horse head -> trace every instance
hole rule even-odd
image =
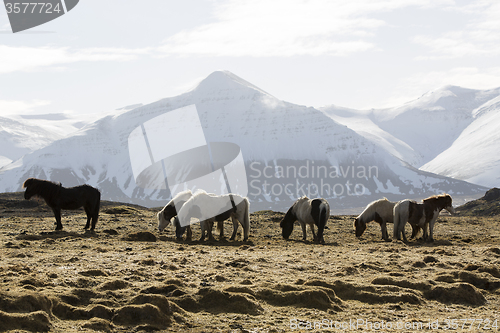
[[[282,235],[284,239],[288,239],[292,232],[293,231],[294,223],[297,219],[296,214],[295,216],[294,209],[296,204],[293,204],[287,212],[284,217],[280,223],[280,227],[282,228]]]
[[[452,205],[452,199],[450,195],[446,194],[444,196],[444,201],[446,206],[443,208],[446,210],[451,214],[454,214],[455,212],[455,211]]]
[[[32,178],[28,178],[23,184],[23,188],[26,188],[26,190],[24,194],[24,197],[27,201],[28,200],[32,197],[38,194],[37,188],[36,183],[37,185],[36,179]]]
[[[161,232],[170,224],[171,220],[171,218],[177,215],[177,211],[174,204],[170,204],[172,205],[166,205],[164,209],[157,214],[158,224],[158,230]]]
[[[361,237],[361,236],[364,232],[366,229],[366,224],[362,218],[358,217],[357,217],[354,222],[355,232],[356,237]]]

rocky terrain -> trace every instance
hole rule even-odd
[[[489,216],[441,215],[436,223],[434,244],[412,239],[409,244],[382,241],[379,226],[371,222],[361,239],[354,237],[353,216],[331,216],[325,232],[325,246],[302,240],[300,228],[296,227],[289,241],[282,240],[279,222],[284,213],[262,211],[251,214],[251,235],[248,242],[241,242],[241,227],[236,241],[190,242],[176,241],[171,227],[161,234],[157,231],[156,210],[110,202],[102,202],[100,218],[95,233],[84,232],[85,216],[83,211],[63,211],[63,231],[54,232],[54,216],[44,202],[25,201],[20,193],[0,194],[0,331],[79,332],[142,332],[161,331],[206,332],[274,332],[338,330],[343,331],[431,331],[450,329],[473,331],[498,331],[500,302],[500,216]],[[201,234],[196,224],[193,230],[195,240]],[[226,223],[225,235],[230,235],[230,223]]]

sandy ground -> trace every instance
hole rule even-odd
[[[0,194],[0,331],[103,332],[149,332],[153,331],[224,332],[359,331],[462,331],[499,331],[500,322],[500,218],[440,216],[435,229],[435,242],[431,244],[413,240],[408,244],[382,241],[379,226],[371,222],[361,240],[354,237],[352,216],[331,216],[325,235],[325,246],[303,241],[300,228],[296,227],[289,241],[282,240],[279,221],[283,214],[266,211],[251,214],[251,234],[248,242],[241,242],[241,226],[236,241],[222,240],[211,242],[179,242],[174,239],[172,227],[161,234],[157,231],[156,210],[103,202],[95,234],[83,231],[85,220],[83,211],[65,211],[63,217],[64,230],[56,233],[52,213],[44,203],[23,200],[21,194]],[[193,231],[195,240],[200,236],[199,226],[195,224]],[[224,232],[230,236],[232,226],[228,221]]]

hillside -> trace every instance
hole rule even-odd
[[[470,201],[463,205],[456,208],[456,210],[460,215],[469,216],[495,216],[500,214],[500,188],[493,188],[488,190],[484,196],[476,200]]]

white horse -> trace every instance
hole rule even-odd
[[[203,191],[197,191],[190,199],[185,202],[174,221],[174,223],[180,223],[181,220],[183,225],[189,225],[192,217],[200,221],[202,232],[201,240],[205,240],[205,231],[208,231],[209,238],[213,240],[212,233],[212,226],[214,221],[218,221],[218,228],[220,231],[220,237],[223,238],[223,221],[231,217],[233,225],[233,232],[230,240],[234,240],[236,236],[239,222],[242,226],[244,235],[244,241],[248,241],[250,225],[249,208],[249,203],[248,199],[236,194],[230,194],[222,195],[208,194]]]
[[[454,209],[452,205],[452,200],[451,196],[447,194],[437,195],[424,199],[421,204],[415,202],[415,201],[406,199],[399,202],[394,206],[394,238],[399,239],[402,233],[404,242],[408,242],[407,241],[404,231],[405,224],[408,222],[417,227],[423,229],[423,239],[432,242],[434,241],[433,234],[434,225],[441,210],[445,209],[452,214],[454,213]],[[429,227],[429,235],[427,232],[427,227]]]
[[[177,216],[178,212],[177,210],[181,208],[193,195],[190,190],[186,190],[177,194],[173,199],[169,201],[161,211],[157,213],[158,225],[158,229],[161,233],[171,222],[172,217]],[[181,239],[184,229],[180,234],[179,226],[175,224],[176,230],[176,237]],[[187,239],[190,240],[192,236],[192,232],[190,227],[188,227],[187,235]]]
[[[280,227],[282,228],[282,235],[284,239],[288,239],[293,230],[294,222],[298,220],[302,228],[304,242],[307,239],[306,234],[306,224],[309,224],[315,242],[325,243],[323,236],[325,226],[330,216],[330,208],[328,203],[324,198],[310,199],[306,196],[303,196],[296,201],[290,208],[283,219],[280,223]],[[316,236],[314,229],[314,225],[316,225],[318,229],[318,233]]]
[[[372,202],[368,205],[360,215],[355,218],[354,224],[356,237],[360,238],[366,229],[367,223],[373,221],[378,222],[381,228],[382,239],[389,242],[389,238],[387,230],[387,223],[393,223],[393,219],[394,215],[393,212],[396,202],[389,201],[386,197]],[[414,228],[412,236],[416,235],[416,232]]]

